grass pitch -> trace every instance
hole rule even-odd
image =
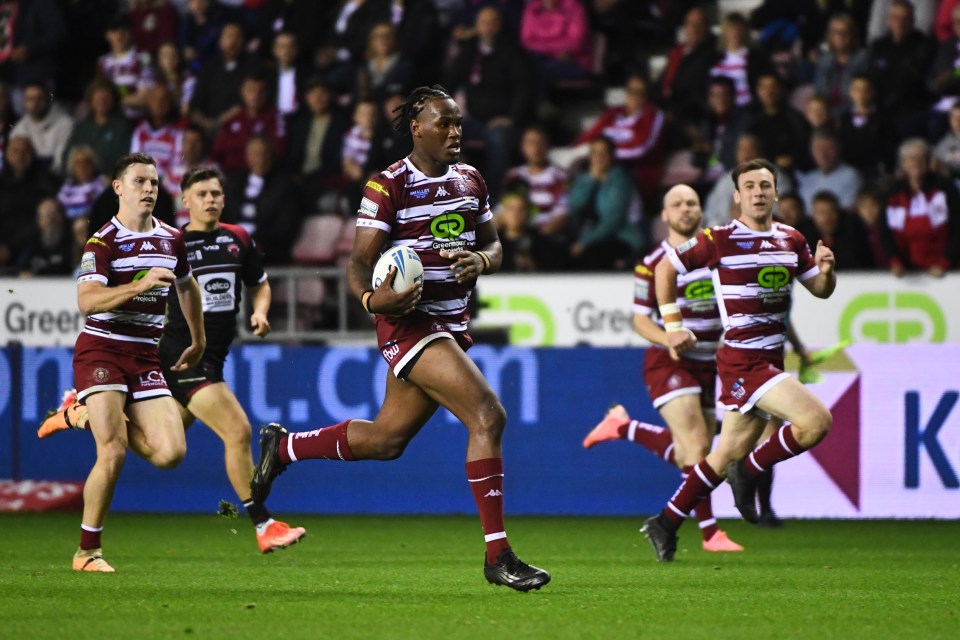
[[[116,575],[76,574],[69,567],[78,536],[79,514],[0,515],[0,538],[4,551],[0,583],[0,637],[17,639],[134,638],[417,638],[732,638],[960,638],[960,522],[790,521],[782,531],[759,530],[741,522],[722,522],[731,537],[748,548],[744,554],[703,553],[695,526],[684,526],[675,563],[658,565],[648,544],[637,531],[641,519],[509,518],[510,537],[521,558],[551,571],[554,581],[541,591],[524,594],[486,584],[482,576],[482,539],[478,522],[473,517],[291,517],[286,520],[309,529],[305,542],[269,556],[258,555],[249,521],[205,516],[111,515],[104,537],[107,558],[117,569]]]

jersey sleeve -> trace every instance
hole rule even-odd
[[[717,238],[711,228],[700,230],[694,237],[673,249],[667,252],[666,256],[681,275],[700,268],[712,268],[719,264],[719,252]]]
[[[111,249],[109,245],[99,238],[95,236],[87,239],[81,259],[77,279],[78,284],[83,282],[96,281],[105,285],[109,285],[109,270],[111,259]]]
[[[363,195],[357,213],[357,228],[375,228],[390,234],[396,222],[396,205],[395,198],[388,187],[391,183],[381,174],[367,181],[363,190]]]
[[[797,279],[803,282],[819,274],[819,268],[811,252],[808,244],[803,236],[798,232],[794,230],[794,241],[797,246],[798,266],[797,275]]]
[[[491,209],[488,188],[486,183],[479,171],[475,171],[474,176],[478,184],[479,192],[478,212],[476,222],[477,225],[484,223],[493,219],[493,214]]]
[[[177,263],[174,271],[176,285],[184,282],[192,276],[191,268],[187,258],[186,244],[182,234],[177,232],[174,239],[174,253],[177,259]]]
[[[240,273],[242,282],[248,287],[253,287],[262,283],[267,280],[267,275],[263,268],[261,256],[256,246],[254,239],[248,235],[245,229],[238,227],[237,237],[242,243],[244,248]]]
[[[642,263],[635,265],[634,274],[634,291],[633,312],[639,315],[654,316],[658,307],[657,305],[653,270],[648,266]]]

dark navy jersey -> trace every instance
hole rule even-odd
[[[240,309],[242,284],[252,288],[267,280],[256,245],[246,230],[239,226],[221,223],[218,229],[208,232],[182,230],[187,252],[187,259],[200,288],[208,354],[222,360],[235,336],[237,315]],[[177,296],[169,296],[168,317],[163,332],[163,338],[186,346],[190,343],[189,329]]]

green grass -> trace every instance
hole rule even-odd
[[[304,638],[659,638],[960,638],[960,522],[790,521],[783,531],[758,530],[738,521],[721,525],[748,550],[741,554],[705,554],[694,526],[684,526],[675,563],[659,565],[638,530],[639,519],[513,518],[507,526],[520,557],[551,571],[554,581],[538,593],[521,594],[487,585],[481,576],[482,544],[478,521],[467,517],[296,517],[288,520],[309,529],[306,542],[269,556],[258,555],[249,522],[208,516],[111,515],[105,535],[106,557],[119,571],[114,575],[78,574],[68,570],[80,527],[78,514],[0,515],[0,541],[5,551],[0,578],[0,638],[104,638],[254,638],[261,640]]]

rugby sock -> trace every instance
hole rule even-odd
[[[495,563],[500,552],[510,546],[505,532],[503,502],[503,467],[502,458],[489,458],[466,462],[466,473],[478,510],[486,544],[486,563]]]
[[[675,531],[679,528],[683,521],[702,499],[708,496],[722,482],[722,478],[703,460],[694,467],[675,494],[668,502],[666,507],[659,516],[660,523],[669,530]]]
[[[773,480],[773,467],[758,475],[756,484],[757,488],[757,495],[761,514],[772,512],[771,500]]]
[[[784,425],[766,441],[757,447],[746,457],[744,466],[750,476],[755,476],[769,469],[774,465],[784,460],[797,456],[806,450],[798,444],[793,434],[791,425]]]
[[[254,525],[259,525],[271,519],[271,515],[263,504],[254,501],[251,499],[243,502],[243,505]]]
[[[696,518],[704,540],[709,540],[718,530],[715,518],[712,511],[712,500],[708,494],[695,507],[693,511]],[[682,467],[681,476],[685,482],[689,475],[693,470],[693,466],[689,466]]]
[[[101,535],[103,528],[101,527],[92,527],[85,524],[81,524],[81,532],[80,549],[84,551],[101,548]]]
[[[668,428],[663,427],[635,420],[631,420],[628,424],[621,428],[621,436],[644,447],[656,455],[672,464],[675,464],[672,434]]]
[[[307,459],[328,459],[350,461],[355,459],[348,444],[347,431],[350,419],[332,426],[307,432],[295,432],[281,438],[278,451],[280,460],[285,464]]]

